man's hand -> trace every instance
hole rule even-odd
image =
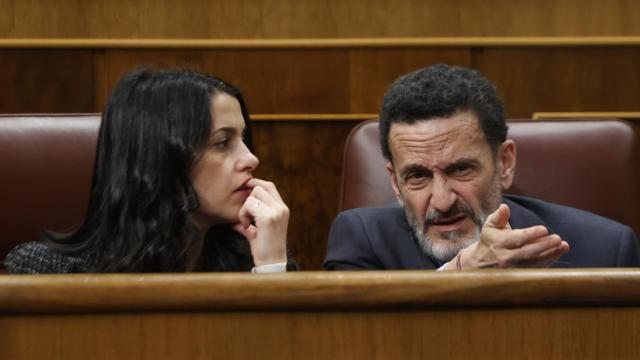
[[[490,214],[482,228],[479,241],[459,252],[461,269],[469,269],[495,267],[504,268],[515,267],[519,268],[540,267],[548,267],[570,249],[569,245],[556,234],[549,235],[547,229],[543,226],[535,226],[523,229],[511,229],[509,224],[510,210],[507,205],[501,204],[495,212]]]

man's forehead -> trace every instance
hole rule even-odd
[[[416,151],[421,152],[441,151],[446,149],[451,146],[459,146],[467,144],[478,144],[478,142],[486,142],[484,135],[479,125],[477,118],[471,112],[460,112],[446,118],[433,118],[417,121],[412,124],[406,123],[396,123],[392,124],[389,134],[389,142],[392,152],[400,150]]]

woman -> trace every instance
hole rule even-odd
[[[140,70],[127,74],[117,85],[102,116],[89,205],[84,223],[72,234],[45,233],[43,242],[23,244],[11,251],[5,262],[8,271],[14,273],[119,272],[236,271],[284,271],[286,262],[286,237],[289,212],[273,183],[251,177],[259,162],[251,151],[249,116],[241,92],[222,80],[193,71],[173,70],[164,71]]]

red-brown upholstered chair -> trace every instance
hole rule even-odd
[[[517,151],[516,174],[513,185],[506,193],[529,196],[587,210],[629,225],[638,231],[638,206],[634,198],[634,158],[635,135],[633,130],[627,123],[619,121],[525,121],[509,123],[508,137],[516,141]],[[384,159],[380,150],[377,120],[360,123],[353,129],[347,140],[345,151],[339,210],[385,204],[395,201]]]
[[[12,247],[20,243],[37,240],[44,228],[59,231],[69,230],[80,224],[86,210],[92,176],[97,136],[100,120],[99,115],[44,115],[0,116],[0,262],[4,260],[7,253]]]

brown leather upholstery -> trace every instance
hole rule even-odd
[[[632,226],[637,229],[637,206],[632,196],[634,183],[633,162],[635,135],[633,129],[626,123],[619,121],[568,121],[560,122],[527,121],[509,123],[509,137],[517,143],[517,163],[514,184],[506,193],[530,196],[587,210]],[[360,123],[352,131],[346,143],[339,210],[385,204],[395,201],[384,159],[380,150],[377,120]]]
[[[46,116],[40,115],[0,116],[0,168],[2,172],[0,178],[0,261],[4,260],[6,254],[11,248],[19,243],[36,240],[43,229],[51,229],[60,231],[69,230],[80,223],[86,210],[93,168],[97,135],[100,119],[99,115],[64,115]]]

